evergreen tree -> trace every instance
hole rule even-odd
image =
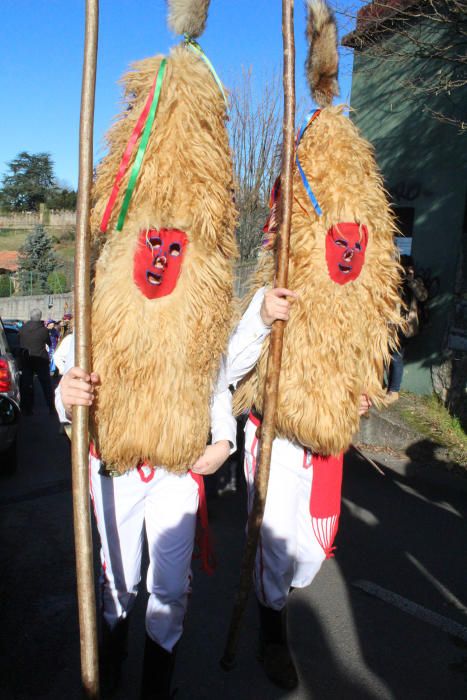
[[[50,154],[46,153],[31,154],[25,151],[18,154],[16,158],[8,163],[9,173],[3,176],[0,194],[0,205],[7,211],[37,211],[40,204],[46,201],[48,193],[55,188],[55,180],[53,170],[53,164]]]
[[[49,274],[47,279],[49,291],[53,294],[57,294],[61,293],[66,292],[68,287],[66,275],[62,272],[54,271]]]
[[[11,296],[12,286],[10,282],[10,278],[8,274],[2,274],[0,277],[0,297],[7,297]]]
[[[49,292],[48,275],[57,268],[57,259],[54,252],[52,239],[50,237],[42,226],[36,226],[33,232],[26,238],[25,242],[19,251],[19,261],[18,274],[21,293],[32,294],[41,294]]]
[[[48,193],[45,201],[46,205],[49,209],[62,210],[75,210],[77,203],[77,192],[67,187],[54,186]]]

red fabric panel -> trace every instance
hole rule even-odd
[[[310,513],[313,518],[326,518],[340,514],[342,478],[343,470],[343,453],[339,454],[341,455],[324,457],[314,454],[312,459],[313,471],[313,478],[310,501]]]

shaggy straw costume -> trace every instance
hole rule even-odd
[[[155,122],[123,230],[110,232],[97,262],[92,314],[93,366],[102,379],[93,416],[92,432],[102,459],[116,471],[123,472],[141,462],[163,465],[169,470],[183,473],[203,453],[209,430],[209,400],[231,325],[232,267],[236,252],[234,237],[235,213],[232,198],[232,166],[225,123],[226,111],[224,100],[208,67],[197,55],[182,45],[172,51],[168,60]],[[94,194],[93,231],[97,233],[123,151],[145,103],[162,57],[154,57],[139,62],[124,80],[127,109],[108,134],[109,153],[98,169]],[[134,258],[139,245],[145,245],[143,230],[177,229],[185,232],[187,239],[180,275],[172,294],[148,300],[134,281]],[[128,179],[127,172],[109,223],[115,225]]]
[[[173,50],[167,60],[160,56],[140,61],[124,79],[126,108],[108,135],[108,154],[97,170],[92,225],[98,255],[92,303],[92,369],[101,376],[93,408],[90,485],[101,544],[102,571],[102,608],[101,675],[108,690],[115,689],[125,655],[128,624],[141,577],[141,557],[144,530],[148,546],[146,630],[141,699],[168,700],[177,644],[180,640],[191,587],[191,564],[198,510],[205,535],[207,522],[202,475],[189,470],[205,451],[211,426],[213,443],[235,442],[236,425],[231,413],[228,386],[217,378],[232,324],[233,263],[236,256],[232,164],[225,125],[226,107],[223,94],[199,47],[187,41]],[[205,28],[207,0],[172,0],[169,19],[176,32],[196,36]],[[209,562],[201,545],[202,562],[209,571]]]
[[[294,202],[290,242],[289,288],[299,293],[285,329],[276,423],[278,435],[297,442],[322,455],[337,454],[347,449],[359,425],[358,408],[361,393],[366,392],[376,406],[381,405],[385,396],[382,386],[383,367],[389,358],[389,348],[395,344],[397,325],[400,321],[398,306],[399,265],[393,239],[395,226],[370,144],[362,138],[353,123],[343,115],[343,107],[328,106],[322,110],[306,130],[298,148],[300,162],[323,213],[319,217],[306,193],[297,167],[294,174]],[[340,222],[354,222],[367,227],[368,239],[363,267],[358,278],[340,285],[331,279],[326,260],[326,235],[330,228]],[[310,39],[315,35],[316,49],[326,60],[320,71],[325,77],[325,89],[316,77],[318,58],[314,55],[308,59],[307,66],[313,65],[313,95],[331,101],[334,85],[329,94],[330,75],[336,74],[337,60],[329,59],[329,48],[321,45],[320,28],[323,24],[331,38],[336,34],[329,29],[329,15],[323,20],[325,6],[318,2],[320,24],[314,24],[314,14],[310,10],[308,30]],[[264,343],[259,363],[237,392],[235,399],[237,412],[255,405],[262,412],[265,374],[269,342]],[[267,232],[252,290],[274,283],[274,221],[271,231]]]
[[[292,690],[299,681],[288,647],[286,613],[289,590],[310,585],[325,558],[331,556],[339,521],[343,455],[358,428],[361,394],[366,393],[376,406],[383,404],[382,374],[399,325],[398,301],[399,267],[393,239],[395,228],[371,146],[360,135],[341,107],[331,107],[332,98],[337,92],[337,63],[336,28],[332,15],[322,0],[309,1],[308,35],[312,46],[307,62],[307,73],[313,95],[321,108],[300,131],[297,146],[291,231],[288,287],[298,293],[285,326],[276,418],[276,436],[272,445],[271,468],[255,566],[255,585],[260,617],[259,657],[269,678],[280,687]],[[268,330],[261,321],[260,310],[265,288],[274,285],[277,226],[280,203],[280,186],[274,186],[273,202],[247,310],[231,340],[229,352],[230,382],[240,381],[234,398],[237,412],[252,409],[245,430],[245,468],[250,504],[254,493],[269,344]]]

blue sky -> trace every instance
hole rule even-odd
[[[0,175],[7,171],[6,163],[23,150],[33,153],[49,152],[55,164],[55,176],[76,188],[78,179],[78,136],[84,25],[84,0],[1,0],[0,55],[0,93],[2,102],[0,140]],[[120,90],[117,81],[133,61],[157,53],[165,53],[180,40],[167,30],[165,0],[100,0],[99,40],[94,139],[96,160],[103,155],[103,136],[119,109]],[[242,66],[252,67],[256,86],[271,78],[273,71],[282,72],[281,0],[212,0],[207,28],[200,42],[227,88],[239,80]],[[295,1],[296,79],[297,99],[308,95],[304,77],[306,47],[304,34],[305,14],[302,0]],[[351,55],[344,49],[341,53],[340,80],[342,101],[350,102]]]

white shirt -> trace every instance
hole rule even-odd
[[[64,337],[55,350],[54,355],[54,359],[55,365],[59,371],[62,376],[64,374],[74,365],[72,364],[68,366],[68,362],[69,356],[73,360],[74,353],[70,356],[70,349],[73,345],[74,336],[72,332]]]
[[[261,318],[260,311],[266,289],[263,287],[256,292],[240,322],[231,337],[229,344],[226,363],[227,382],[234,386],[255,366],[259,358],[264,340],[270,333],[271,327],[265,325]]]
[[[265,325],[261,318],[260,312],[262,303],[267,290],[264,286],[256,292],[230,340],[227,356],[227,381],[235,386],[256,364],[260,356],[263,343],[271,331],[271,327]],[[294,471],[296,473],[296,464],[300,465],[300,472],[303,472],[304,447],[296,441],[276,436],[273,441],[271,457],[271,467]]]

